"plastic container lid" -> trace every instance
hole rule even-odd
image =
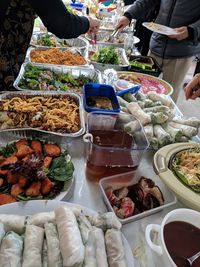
[[[83,87],[83,103],[84,107],[87,112],[94,112],[98,111],[107,112],[120,112],[120,108],[115,92],[114,88],[110,85],[101,84],[95,83],[88,83],[90,84],[85,84]],[[94,107],[89,106],[88,101],[88,97],[92,97],[93,96],[106,97],[110,99],[112,104],[113,109],[106,109]]]

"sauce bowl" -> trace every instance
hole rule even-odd
[[[169,223],[171,222],[178,221],[182,221],[193,225],[197,227],[198,228],[200,228],[200,212],[195,211],[190,209],[186,209],[182,208],[184,209],[176,209],[168,213],[164,218],[161,223],[161,225],[155,224],[150,224],[146,227],[145,236],[146,240],[154,255],[155,265],[157,267],[161,267],[159,266],[166,267],[177,267],[177,266],[172,259],[166,247],[165,241],[164,238],[164,226]],[[156,243],[153,239],[152,236],[153,232],[157,234],[158,239],[157,237]]]

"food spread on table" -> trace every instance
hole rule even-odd
[[[33,199],[54,199],[62,190],[66,191],[70,180],[72,179],[74,168],[71,158],[67,151],[61,151],[61,147],[59,145],[51,143],[47,143],[36,140],[21,139],[12,143],[11,143],[0,149],[0,205],[11,203],[17,201],[25,201]]]
[[[78,181],[75,188],[76,195],[72,198],[74,202],[85,202],[88,206],[96,205],[96,210],[102,210],[97,191],[98,185],[93,187],[93,183],[107,176],[113,179],[122,175],[116,185],[104,187],[104,199],[108,198],[107,207],[114,212],[90,215],[77,208],[58,206],[54,211],[24,216],[8,214],[0,214],[0,266],[23,266],[40,267],[45,266],[90,267],[138,267],[134,264],[130,266],[126,258],[125,241],[120,231],[121,223],[127,223],[137,217],[142,218],[175,203],[176,198],[160,181],[148,178],[151,167],[153,154],[151,154],[151,162],[143,158],[144,154],[152,153],[169,144],[189,141],[198,134],[200,120],[195,117],[184,118],[169,96],[173,92],[173,88],[163,80],[140,72],[155,74],[155,66],[148,61],[143,63],[136,57],[128,60],[124,49],[116,47],[124,44],[124,35],[120,33],[113,38],[109,38],[116,23],[109,19],[100,24],[109,31],[109,35],[95,36],[93,41],[113,43],[108,45],[92,42],[91,46],[87,46],[88,56],[83,57],[78,49],[68,49],[67,41],[61,40],[50,34],[38,34],[35,45],[48,47],[30,49],[28,63],[18,78],[17,89],[24,89],[23,94],[16,92],[2,94],[0,98],[0,177],[0,205],[17,202],[9,205],[22,205],[22,209],[31,202],[24,201],[40,199],[53,203],[51,199],[58,198],[64,192],[68,191],[75,177]],[[200,191],[200,148],[189,148],[174,154],[171,163],[171,169],[177,177],[173,177],[181,186],[192,194],[198,195]],[[83,138],[87,145],[87,154],[82,153],[83,140],[75,140],[75,136],[84,134],[85,128],[82,97],[71,92],[82,93],[82,86],[95,83],[112,85],[122,80],[128,82],[127,86],[141,85],[140,91],[134,95],[129,92],[117,97],[121,109],[113,113],[114,105],[111,99],[96,86],[94,95],[88,94],[86,98],[87,106],[91,109],[99,109],[97,117],[90,117],[86,123],[87,134]],[[124,185],[125,174],[134,176],[139,173],[140,179],[128,185]],[[106,72],[98,72],[101,77],[97,82],[90,74],[101,66]],[[136,241],[143,238],[144,228],[138,237],[133,224],[132,230]],[[126,68],[137,72],[115,72]],[[175,262],[168,240],[167,249]],[[10,136],[15,136],[14,141],[5,142],[4,137],[9,140]],[[149,264],[143,261],[139,264],[144,267]],[[82,74],[81,69],[87,70],[88,75]],[[127,88],[122,86],[120,93]],[[166,159],[165,154],[159,159]],[[34,92],[38,90],[51,92]],[[182,183],[194,191],[187,189]],[[147,153],[148,145],[151,151]],[[128,236],[128,230],[124,230]],[[34,136],[39,133],[39,137]]]
[[[30,58],[31,62],[36,63],[51,64],[62,65],[73,66],[86,65],[87,63],[83,56],[79,53],[76,51],[65,50],[63,51],[57,48],[50,48],[45,50],[41,49],[36,49],[31,51],[30,54]]]
[[[95,79],[90,78],[83,74],[81,74],[77,77],[70,73],[70,71],[66,72],[56,72],[51,70],[51,69],[34,66],[29,64],[25,67],[25,71],[22,77],[19,82],[18,86],[23,89],[37,90],[46,91],[55,91],[59,90],[69,92],[82,93],[82,88],[84,84],[92,82],[95,82]]]
[[[197,148],[193,148],[184,150],[177,153],[173,158],[171,165],[171,167],[174,172],[181,181],[186,185],[193,190],[198,193],[200,193],[200,149],[198,146]]]
[[[125,219],[135,215],[143,212],[163,205],[164,201],[163,195],[159,187],[155,185],[154,181],[150,179],[145,177],[141,177],[138,183],[131,185],[131,186],[119,188],[115,190],[111,187],[106,188],[105,191],[107,197],[116,215],[121,219]]]
[[[52,132],[63,133],[74,133],[79,131],[81,126],[80,127],[79,105],[77,102],[77,100],[70,96],[66,95],[19,95],[15,94],[7,97],[0,100],[0,129],[19,128],[35,128]]]

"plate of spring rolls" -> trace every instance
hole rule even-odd
[[[78,205],[59,201],[49,201],[39,200],[34,201],[14,203],[6,205],[0,207],[0,267],[7,266],[18,267],[44,267],[42,266],[54,267],[135,267],[134,260],[131,250],[127,241],[121,232],[121,225],[114,213],[110,212],[101,214],[94,211]]]

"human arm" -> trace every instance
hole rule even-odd
[[[88,18],[75,15],[69,13],[61,0],[28,0],[31,5],[34,9],[36,13],[41,19],[48,30],[49,31],[53,33],[60,38],[65,38],[67,39],[71,38],[75,38],[82,34],[86,33],[93,25],[90,25],[93,23],[92,19],[89,20]]]
[[[118,24],[117,24],[116,28],[119,28],[121,32],[126,26],[128,26],[129,25],[132,19],[137,19],[141,17],[144,13],[145,11],[150,9],[156,4],[160,2],[160,0],[136,0],[127,10],[124,14],[119,20]]]
[[[185,96],[187,100],[190,99],[195,100],[196,98],[200,96],[200,74],[196,74],[190,83],[189,82],[187,86],[186,86],[184,90],[185,90]]]

